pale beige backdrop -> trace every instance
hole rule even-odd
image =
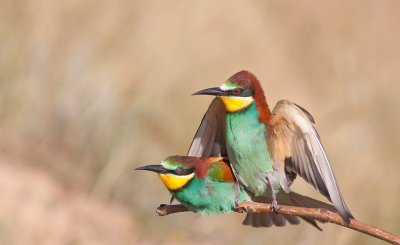
[[[166,156],[185,153],[202,116],[210,101],[211,97],[191,97],[191,92],[220,84],[232,74],[242,69],[253,71],[263,83],[268,101],[272,106],[280,99],[289,99],[308,109],[313,115],[346,200],[356,218],[400,234],[400,128],[400,1],[337,1],[326,3],[317,0],[299,1],[188,1],[24,0],[0,0],[0,244],[209,244],[383,244],[373,238],[330,224],[322,225],[324,231],[320,232],[307,224],[282,228],[258,229],[242,227],[240,214],[206,217],[188,213],[159,217],[153,212],[159,203],[168,203],[169,195],[156,176],[149,173],[132,171],[139,165],[159,162]],[[294,187],[298,192],[318,197],[315,191],[298,178]]]

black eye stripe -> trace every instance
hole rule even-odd
[[[173,170],[168,170],[169,173],[182,176],[191,174],[191,172],[192,174],[194,170],[193,168],[189,169],[186,169],[179,167]]]
[[[241,92],[239,93],[237,93],[238,88],[234,89],[226,91],[228,95],[231,95],[241,97],[249,97],[253,95],[253,90],[251,88],[241,89],[240,88]]]

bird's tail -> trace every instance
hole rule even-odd
[[[302,217],[270,213],[248,213],[242,224],[257,227],[269,227],[273,225],[278,226],[285,226],[287,223],[296,225],[300,223],[300,219],[302,219],[315,227],[320,230],[322,230],[318,225],[315,219]],[[277,194],[277,203],[282,205],[303,207],[310,208],[323,208],[335,212],[337,212],[334,206],[318,200],[292,192],[289,193],[281,192]],[[272,200],[271,195],[267,195],[260,197],[254,197],[252,201],[258,202],[271,204]]]

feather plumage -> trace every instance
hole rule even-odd
[[[211,103],[207,111],[204,115],[200,125],[195,135],[187,154],[188,156],[203,157],[213,157],[218,156],[227,157],[226,143],[225,136],[225,123],[226,119],[225,116],[226,114],[224,106],[222,102],[219,98],[215,98]]]
[[[269,149],[272,156],[274,167],[286,173],[296,173],[302,177],[322,194],[334,203],[334,205],[340,213],[347,221],[353,217],[344,201],[335,177],[332,170],[319,136],[313,125],[314,121],[312,117],[306,110],[291,102],[281,99],[273,110],[268,132],[269,144]]]
[[[218,97],[213,100],[201,123],[194,140],[189,150],[190,155],[201,157],[207,157],[213,154],[223,156],[228,156],[236,179],[255,196],[262,195],[268,189],[282,187],[286,192],[290,192],[290,186],[298,174],[331,201],[347,223],[353,217],[345,203],[317,132],[314,127],[314,118],[304,108],[285,100],[278,102],[271,114],[260,83],[254,75],[247,71],[240,71],[231,77],[219,88],[206,89],[195,93],[222,96],[252,96],[255,102],[234,112],[226,113],[224,106],[218,101]],[[265,125],[265,130],[257,130],[261,125]],[[256,113],[248,113],[252,111],[256,107]],[[278,187],[271,187],[276,186],[276,182],[280,183]]]

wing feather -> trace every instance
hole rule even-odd
[[[201,122],[199,127],[195,135],[191,145],[187,154],[188,156],[203,157],[213,157],[218,156],[227,157],[227,153],[225,141],[225,130],[226,114],[225,109],[223,103],[220,98],[215,98],[211,103]]]
[[[278,102],[273,111],[268,134],[269,146],[275,168],[286,173],[295,173],[299,175],[326,197],[331,200],[335,207],[346,221],[353,217],[344,201],[335,177],[332,170],[319,136],[313,125],[314,121],[313,117],[304,108],[285,100]],[[288,180],[287,183],[291,183],[292,179],[287,175]]]

